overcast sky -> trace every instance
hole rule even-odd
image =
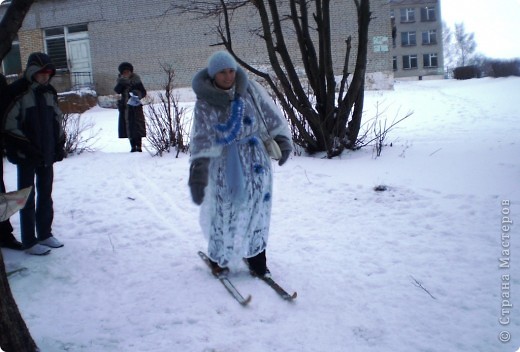
[[[454,23],[464,23],[465,27],[467,33],[474,33],[477,46],[477,51],[488,57],[493,58],[505,59],[512,58],[520,58],[520,26],[518,23],[520,15],[520,0],[441,0],[441,11],[443,20],[454,30]]]

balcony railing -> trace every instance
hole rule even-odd
[[[93,82],[92,73],[90,72],[71,72],[70,75],[71,85],[71,89],[76,89],[88,87],[89,88],[93,87]]]

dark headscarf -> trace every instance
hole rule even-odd
[[[123,62],[119,65],[118,70],[120,74],[122,74],[124,70],[128,70],[133,73],[133,65],[131,63],[127,62]]]

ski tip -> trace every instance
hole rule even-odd
[[[288,294],[283,296],[282,298],[287,301],[291,302],[295,300],[297,297],[297,292],[295,292],[292,295]]]
[[[26,267],[22,267],[11,271],[7,271],[6,274],[6,276],[9,277],[13,275],[18,273],[22,273],[28,270]]]
[[[239,303],[243,306],[247,306],[251,301],[252,300],[252,296],[250,295],[248,295],[247,298],[246,298],[242,301]]]
[[[200,251],[198,251],[198,254],[201,259],[205,261],[208,261],[209,259],[209,258],[204,252]]]

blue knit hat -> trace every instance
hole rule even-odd
[[[212,78],[219,72],[225,69],[230,69],[237,70],[237,63],[233,57],[226,51],[218,51],[212,54],[208,60],[208,75]]]

